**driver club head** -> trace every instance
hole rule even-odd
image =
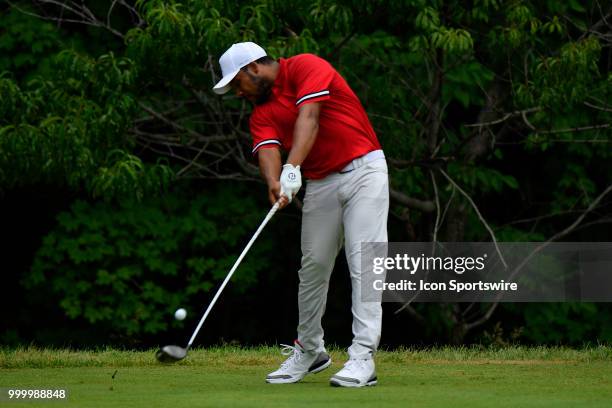
[[[187,349],[174,345],[166,345],[156,352],[156,357],[159,362],[166,363],[171,363],[179,361],[185,358],[187,354]]]

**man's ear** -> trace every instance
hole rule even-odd
[[[248,70],[253,74],[258,74],[259,68],[259,64],[255,63],[257,62],[252,62],[247,65],[244,67]]]

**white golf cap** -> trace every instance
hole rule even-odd
[[[222,73],[222,79],[213,87],[213,91],[218,94],[224,94],[230,90],[231,88],[229,84],[237,74],[241,68],[258,59],[267,55],[264,49],[258,45],[252,42],[243,42],[234,44],[220,57],[219,61]]]

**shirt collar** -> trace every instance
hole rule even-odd
[[[279,70],[276,78],[273,85],[273,91],[276,95],[277,94],[281,93],[284,86],[285,79],[286,63],[286,59],[282,58],[281,57],[278,61],[280,66],[279,65]]]

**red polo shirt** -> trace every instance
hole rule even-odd
[[[317,137],[311,150],[301,167],[305,177],[309,179],[321,179],[333,172],[339,171],[354,159],[381,147],[364,109],[357,97],[337,71],[326,60],[311,54],[302,54],[286,59],[279,59],[280,70],[274,83],[271,96],[264,104],[256,105],[250,118],[250,128],[253,139],[253,154],[264,148],[282,148],[287,151],[291,150],[295,123],[301,105],[320,101],[319,129]]]

